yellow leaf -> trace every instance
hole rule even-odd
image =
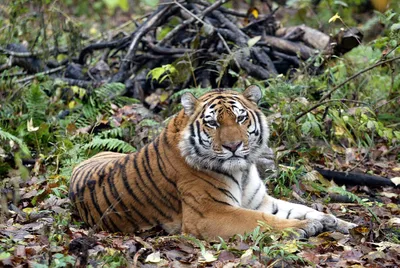
[[[297,242],[296,240],[290,240],[292,241],[288,241],[283,247],[284,250],[289,253],[294,253],[298,251],[298,247]]]
[[[336,14],[329,19],[328,23],[334,22],[338,19],[341,20],[341,18],[338,14],[337,12]]]
[[[344,135],[345,131],[344,128],[343,128],[339,126],[335,126],[335,135],[340,136]]]
[[[74,108],[76,103],[74,102],[76,101],[70,101],[68,104],[69,109],[73,109]]]
[[[167,100],[169,96],[170,95],[166,92],[163,92],[160,96],[160,102],[163,102]]]
[[[22,211],[28,214],[32,213],[33,209],[33,208],[28,207],[23,209],[22,210]]]
[[[89,31],[89,33],[93,36],[98,34],[98,30],[94,27],[91,27]]]

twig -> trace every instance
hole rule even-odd
[[[362,74],[379,66],[387,63],[395,61],[400,59],[400,56],[395,57],[384,61],[380,61],[373,65],[362,70],[348,78],[344,81],[338,85],[334,87],[323,96],[321,98],[318,103],[314,105],[310,108],[304,112],[303,112],[295,118],[296,122],[298,120],[305,115],[318,107],[323,104],[323,101],[328,98],[331,94],[343,86],[350,81]]]
[[[214,10],[212,13],[216,18],[230,30],[235,34],[237,46],[238,45],[242,47],[243,47],[247,45],[247,40],[250,38],[245,34],[233,23],[223,15],[220,11]]]
[[[122,62],[118,73],[113,76],[111,80],[113,82],[120,82],[124,81],[129,74],[127,74],[128,70],[133,58],[135,55],[137,46],[138,46],[141,39],[152,27],[156,25],[162,21],[162,16],[170,9],[171,5],[166,5],[161,7],[150,17],[142,24],[139,27],[134,33],[132,37],[132,40],[127,53]]]
[[[63,54],[64,53],[68,53],[68,50],[64,48],[50,48],[48,52],[46,51],[25,52],[17,52],[7,49],[0,47],[0,54],[3,54],[8,56],[12,56],[20,58],[27,58],[39,56],[43,54],[48,53],[52,54],[56,52]]]
[[[221,7],[217,8],[222,12],[231,15],[244,18],[246,18],[249,16],[245,13],[244,13],[237,11],[225,8],[221,6]],[[209,2],[200,0],[197,0],[193,2],[195,3],[203,6],[207,6],[207,8],[210,4]]]
[[[158,46],[162,46],[163,45],[170,40],[180,31],[185,28],[196,20],[196,17],[191,17],[191,18],[184,21],[178,25],[167,34],[158,44]],[[197,17],[203,17],[214,10],[221,6],[223,4],[229,1],[230,0],[219,0],[214,3],[202,11]]]
[[[40,76],[47,75],[51,74],[56,73],[66,68],[66,66],[64,65],[62,66],[57,67],[53,69],[52,69],[42,72],[40,72],[30,76],[28,76],[24,78],[16,80],[17,83],[22,83],[30,81]]]

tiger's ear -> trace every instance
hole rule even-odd
[[[244,97],[248,98],[247,99],[256,103],[260,102],[259,101],[262,97],[262,93],[261,88],[255,85],[250,85],[252,86],[247,87],[243,93]]]
[[[181,103],[184,109],[185,113],[185,114],[189,116],[193,114],[195,110],[197,102],[197,99],[191,93],[187,92],[188,93],[184,93],[181,98]]]

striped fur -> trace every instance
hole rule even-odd
[[[313,235],[323,230],[338,230],[344,232],[355,225],[301,205],[294,204],[270,197],[266,192],[265,186],[258,174],[255,163],[266,149],[269,136],[269,130],[266,119],[256,104],[262,96],[259,87],[251,86],[241,94],[233,91],[212,91],[197,99],[189,93],[182,96],[183,109],[169,123],[165,130],[151,143],[134,154],[122,154],[110,152],[100,153],[78,165],[72,173],[69,196],[83,220],[90,225],[111,231],[130,232],[140,231],[159,225],[170,233],[187,232],[202,238],[228,237],[238,233],[250,231],[256,227],[260,220],[275,228],[279,229],[291,227],[296,228],[305,236]]]

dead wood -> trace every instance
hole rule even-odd
[[[0,74],[7,70],[3,77],[10,79],[16,76],[27,76],[15,81],[22,83],[28,83],[40,76],[45,75],[60,79],[67,85],[72,85],[87,89],[89,95],[92,89],[109,82],[121,82],[126,84],[126,94],[143,100],[157,88],[168,88],[174,91],[191,86],[232,87],[239,78],[231,73],[244,73],[258,80],[266,80],[279,74],[291,73],[291,69],[300,67],[302,62],[311,58],[318,53],[328,57],[334,53],[344,53],[358,44],[362,36],[354,29],[346,31],[333,38],[319,31],[303,25],[278,29],[279,23],[274,16],[275,10],[268,14],[263,14],[247,23],[243,20],[247,14],[221,7],[229,0],[218,0],[213,3],[201,0],[193,1],[169,1],[162,4],[141,22],[136,22],[137,27],[133,32],[120,35],[109,40],[99,40],[86,45],[81,51],[68,51],[53,48],[48,55],[55,56],[61,53],[67,53],[70,57],[63,62],[57,62],[56,58],[44,60],[42,51],[29,51],[21,44],[10,44],[6,49],[0,48],[0,53],[10,57],[8,61],[0,67]],[[179,72],[186,72],[185,79],[177,83],[168,79],[160,83],[147,74],[153,69],[172,63],[177,69],[179,64],[187,66]],[[180,20],[178,24],[163,37],[158,36],[161,28],[165,28],[171,19]],[[16,66],[21,67],[24,71],[9,72]],[[248,41],[255,37],[261,39],[254,44]],[[312,64],[307,64],[308,68],[314,68]],[[333,50],[330,43],[336,44]],[[97,64],[94,59],[99,59]]]

